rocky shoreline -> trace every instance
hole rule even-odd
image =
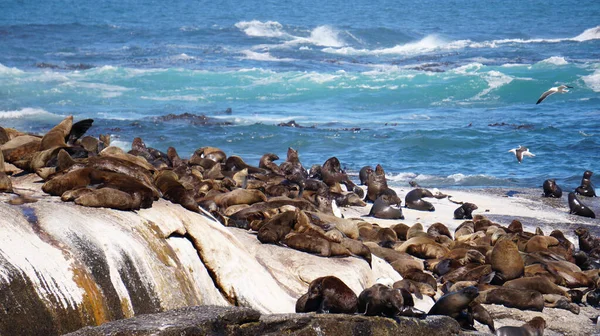
[[[66,119],[42,137],[1,129],[4,193],[0,194],[0,302],[0,334],[63,334],[83,328],[82,334],[124,333],[176,333],[218,329],[227,334],[273,333],[308,334],[347,334],[344,325],[356,325],[356,331],[384,335],[394,331],[412,334],[489,332],[492,328],[473,319],[473,309],[484,309],[497,328],[507,325],[518,326],[538,316],[546,321],[545,334],[587,335],[597,333],[597,311],[590,302],[576,302],[577,293],[595,295],[600,274],[594,266],[597,220],[570,215],[561,200],[544,200],[533,190],[516,192],[497,189],[487,191],[435,190],[435,194],[422,188],[388,188],[381,166],[367,176],[366,187],[355,184],[342,170],[335,156],[308,172],[299,161],[298,153],[290,148],[287,160],[280,165],[268,153],[256,168],[213,147],[202,147],[190,159],[180,158],[172,148],[166,154],[135,140],[129,153],[109,145],[109,139],[80,138],[91,125],[89,119],[83,125]],[[360,307],[351,314],[289,314],[299,310],[297,302],[320,277],[336,277],[357,297],[377,283],[391,285],[405,297],[391,318],[365,316]],[[532,311],[510,308],[514,302],[495,300],[487,293],[507,288],[503,284],[523,276],[545,276],[558,296],[543,296]],[[458,284],[476,294],[455,311],[438,307],[441,298]],[[503,244],[515,250],[512,259],[522,260],[520,269],[506,269],[503,252],[494,252]],[[428,316],[424,319],[401,316],[407,307],[421,313],[440,312],[453,318]],[[455,220],[457,203],[476,203],[475,211]],[[574,229],[581,227],[592,233],[587,247],[579,245]],[[586,254],[586,265],[572,261],[575,251]],[[382,219],[362,197],[384,210]],[[592,209],[597,209],[597,198],[585,198]],[[413,282],[421,289],[395,288]],[[180,326],[169,326],[168,319],[175,319]],[[129,328],[147,324],[138,331]],[[302,311],[315,311],[307,305]],[[437,265],[455,265],[440,269]]]

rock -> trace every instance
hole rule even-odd
[[[73,336],[134,335],[140,336],[151,335],[167,336],[172,335],[237,335],[241,336],[268,335],[335,335],[339,336],[352,335],[413,335],[417,336],[442,335],[457,335],[461,333],[458,323],[451,318],[439,316],[429,317],[423,320],[401,317],[396,320],[382,317],[367,317],[359,315],[327,314],[287,314],[261,315],[258,311],[248,308],[230,307],[198,306],[178,309],[156,314],[141,315],[134,318],[107,323],[98,327],[87,327],[66,335]]]
[[[86,326],[98,325],[120,319],[195,305],[240,306],[252,308],[262,314],[294,312],[295,302],[307,289],[310,282],[319,276],[334,275],[343,280],[357,295],[381,276],[396,280],[402,279],[391,266],[377,257],[372,260],[373,269],[362,259],[356,257],[340,258],[324,258],[280,246],[260,244],[255,235],[241,229],[229,228],[204,216],[162,199],[153,203],[153,207],[134,212],[80,206],[43,193],[39,177],[31,174],[10,178],[20,192],[38,202],[15,205],[7,203],[13,196],[0,193],[0,308],[0,335],[56,335],[71,332]]]

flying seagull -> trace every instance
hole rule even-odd
[[[541,102],[549,96],[555,93],[563,93],[568,92],[570,91],[565,89],[568,88],[574,88],[571,86],[563,85],[559,85],[561,86],[551,88],[542,94],[536,103],[537,104],[541,103]]]
[[[519,163],[521,163],[524,155],[525,156],[533,157],[535,156],[533,153],[529,152],[529,149],[525,147],[523,147],[519,145],[519,147],[514,149],[509,150],[508,152],[510,152],[514,153]]]

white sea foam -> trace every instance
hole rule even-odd
[[[600,26],[595,26],[597,27],[590,28],[586,30],[582,33],[576,37],[572,38],[572,40],[580,42],[597,39],[600,39]]]
[[[0,119],[7,119],[20,118],[34,116],[38,117],[41,116],[58,116],[43,109],[37,108],[24,108],[20,110],[0,111]]]
[[[140,98],[145,100],[160,101],[199,101],[206,100],[205,96],[199,95],[174,95],[172,96],[155,97],[147,96],[141,96]]]
[[[474,73],[481,69],[483,66],[483,64],[475,62],[476,63],[469,63],[469,64],[458,67],[452,70],[454,73],[461,74]]]
[[[261,53],[256,52],[249,50],[244,50],[240,52],[245,55],[244,59],[256,60],[261,61],[274,61],[289,62],[294,61],[294,59],[288,58],[279,58],[272,56],[269,52]]]
[[[341,75],[336,75],[324,73],[310,72],[309,73],[305,73],[292,79],[290,79],[290,82],[298,82],[306,80],[321,84],[333,81],[341,77]]]
[[[184,53],[181,53],[181,54],[173,56],[170,56],[169,59],[173,61],[188,61],[195,60],[196,58],[192,56],[190,56]]]
[[[95,91],[99,91],[103,98],[112,98],[120,96],[125,92],[132,89],[120,86],[101,83],[84,82],[76,81],[67,81],[69,82],[62,83],[61,86],[76,88],[81,88],[90,90]]]
[[[13,67],[7,67],[0,63],[0,75],[18,75],[23,73],[23,71]]]
[[[596,70],[594,73],[587,76],[583,76],[582,79],[586,84],[589,88],[596,92],[600,92],[600,70]]]
[[[273,21],[262,22],[257,20],[253,20],[251,21],[242,21],[235,24],[235,27],[243,31],[246,35],[254,37],[280,37],[289,36],[283,30],[283,26],[279,22]]]
[[[509,76],[502,73],[498,71],[493,70],[488,72],[481,77],[488,82],[488,87],[471,99],[477,100],[491,92],[491,91],[508,84],[513,81],[514,77]]]
[[[545,59],[539,62],[540,63],[546,64],[561,65],[565,65],[570,63],[563,57],[557,56],[552,56],[552,57]]]
[[[312,30],[309,37],[299,37],[295,36],[291,41],[286,42],[286,45],[295,44],[312,44],[317,46],[332,47],[342,47],[345,45],[344,41],[340,38],[339,33],[337,30],[330,26],[324,25],[326,26],[319,26]]]

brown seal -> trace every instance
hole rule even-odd
[[[296,215],[294,211],[287,211],[276,215],[267,221],[258,231],[257,237],[260,242],[264,244],[276,244],[280,242],[285,236],[291,232],[294,227],[296,223]]]
[[[547,277],[539,276],[529,277],[520,278],[508,281],[502,286],[506,287],[520,289],[535,290],[543,294],[556,294],[568,297],[567,292],[562,289],[557,285],[551,281]]]
[[[449,249],[439,244],[432,239],[427,237],[413,237],[408,240],[395,248],[396,251],[408,253],[419,258],[431,259],[435,259],[443,257],[447,252],[448,254]]]
[[[232,205],[241,204],[246,204],[251,205],[255,203],[267,201],[267,197],[259,190],[251,189],[236,189],[216,196],[214,200],[222,209],[226,208]]]
[[[546,328],[546,323],[543,318],[538,316],[539,317],[535,317],[528,322],[519,327],[513,326],[504,326],[497,329],[496,334],[498,336],[542,336],[545,328]]]
[[[360,184],[363,185],[367,185],[367,183],[370,173],[371,175],[374,171],[372,167],[370,166],[365,166],[361,168],[359,172],[359,176]]]
[[[283,243],[289,247],[300,251],[317,254],[324,257],[339,256],[351,256],[350,251],[339,243],[331,242],[322,237],[303,233],[297,233],[291,232],[284,237]]]
[[[374,202],[384,190],[388,189],[387,181],[386,179],[384,170],[382,166],[378,164],[374,172],[368,175],[367,186],[367,195],[366,200]]]
[[[381,316],[392,317],[398,315],[402,310],[404,303],[402,292],[398,289],[394,289],[382,284],[376,284],[363,290],[358,297],[358,312],[363,313],[367,316]]]
[[[405,218],[402,212],[402,208],[393,207],[391,204],[387,195],[381,195],[374,202],[368,215],[376,218],[385,219],[403,219]]]
[[[534,290],[518,289],[502,287],[480,292],[480,296],[477,298],[477,302],[487,304],[499,304],[511,308],[517,308],[523,310],[527,310],[542,311],[544,307],[544,300],[543,295],[539,292]]]
[[[464,203],[458,208],[454,211],[454,219],[473,219],[472,212],[477,209],[478,209],[477,205],[470,203],[466,202],[468,203]]]
[[[578,237],[578,241],[580,249],[585,252],[589,252],[595,248],[600,247],[600,238],[592,236],[589,232],[589,230],[583,227],[580,227],[575,230],[575,233]]]
[[[452,236],[447,226],[441,223],[434,223],[427,229],[427,233],[435,237],[441,235],[445,236],[452,239]]]
[[[188,190],[180,183],[177,175],[171,170],[162,170],[155,175],[155,184],[162,193],[164,198],[174,203],[178,204],[191,211],[200,213],[198,205],[194,200],[192,192]]]
[[[548,179],[544,181],[543,186],[543,195],[544,197],[557,198],[561,198],[562,196],[562,189],[557,185],[555,180],[553,179]]]
[[[358,299],[355,293],[341,280],[334,276],[326,276],[315,279],[311,282],[308,288],[308,292],[298,299],[295,309],[297,313],[309,312],[326,313],[337,313],[352,314],[357,311]]]
[[[273,162],[279,159],[279,158],[280,157],[273,153],[265,153],[261,158],[259,162],[259,168],[265,169],[272,172],[272,173],[283,176],[284,175],[282,171],[279,166],[279,165]]]
[[[397,289],[398,288],[403,288],[415,295],[418,299],[422,299],[423,295],[434,297],[436,293],[436,289],[430,286],[429,284],[408,279],[404,279],[399,281],[398,281],[393,284],[393,288]]]
[[[515,243],[507,239],[497,241],[493,248],[490,256],[490,260],[492,268],[496,273],[493,283],[496,284],[501,284],[505,282],[522,276],[524,271],[524,262]]]
[[[429,190],[420,188],[416,188],[408,192],[405,197],[405,205],[407,208],[422,211],[435,211],[435,207],[429,202],[422,199],[424,197],[433,197],[433,194]]]
[[[105,188],[91,190],[88,192],[83,193],[74,199],[75,204],[90,207],[102,207],[123,210],[130,210],[134,209],[134,200],[131,194],[122,191],[117,189],[107,187]]]
[[[593,174],[593,172],[588,170],[584,172],[584,174],[582,178],[581,185],[575,189],[575,193],[576,193],[580,195],[590,197],[596,197],[595,191],[593,186],[591,182],[591,178]]]
[[[593,218],[595,218],[595,213],[587,206],[581,202],[573,192],[568,193],[568,202],[570,210],[569,213],[584,217]]]
[[[457,292],[452,292],[444,295],[435,303],[428,313],[428,315],[444,315],[456,318],[463,310],[467,309],[473,300],[478,297],[479,293],[478,289],[475,287],[467,287]]]
[[[525,246],[524,252],[528,253],[532,252],[545,251],[549,251],[549,248],[553,246],[557,246],[559,243],[558,239],[550,236],[536,235],[528,240]]]
[[[0,151],[0,192],[13,192],[13,189],[11,179],[7,175],[5,172],[5,166],[4,157],[2,153],[2,151]]]

